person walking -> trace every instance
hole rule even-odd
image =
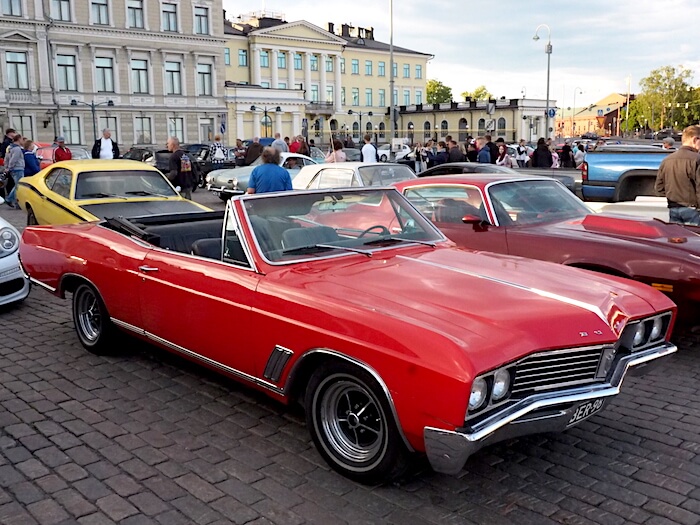
[[[378,162],[377,148],[371,141],[371,134],[364,134],[364,145],[361,150],[361,156],[362,162]]]
[[[53,153],[54,158],[54,162],[59,162],[63,161],[72,160],[72,153],[69,148],[65,145],[65,141],[64,137],[60,136],[56,138],[56,147]]]
[[[700,203],[700,154],[700,125],[691,125],[682,132],[681,147],[664,158],[659,167],[655,183],[655,191],[657,195],[666,198],[669,211],[670,222],[692,225],[700,225],[700,213],[697,208]]]
[[[343,149],[343,144],[339,139],[334,139],[332,143],[332,151],[324,158],[325,162],[330,163],[347,162],[347,157]]]
[[[254,137],[253,142],[249,145],[246,153],[244,162],[244,166],[249,166],[255,162],[260,156],[262,154],[263,148],[259,141],[259,137]]]
[[[180,143],[178,137],[170,137],[167,142],[167,148],[171,153],[169,161],[169,172],[168,177],[171,182],[178,187],[180,194],[186,199],[191,200],[191,192],[194,182],[194,178],[192,164],[189,154],[180,147]]]
[[[24,151],[25,168],[24,169],[24,176],[30,176],[34,175],[40,171],[40,163],[36,155],[33,140],[26,138],[23,145]]]
[[[17,132],[13,137],[12,143],[9,146],[5,158],[5,168],[14,182],[14,186],[7,197],[5,202],[12,208],[19,209],[19,206],[16,200],[16,189],[19,181],[24,175],[25,164],[24,151],[21,145],[22,136]]]
[[[102,137],[96,140],[93,146],[91,153],[93,159],[115,159],[119,158],[120,152],[117,144],[111,137],[111,132],[109,129],[105,128],[102,133],[103,133]]]
[[[487,141],[486,137],[477,137],[477,147],[478,151],[477,156],[477,162],[484,164],[491,164],[491,154]]]
[[[524,168],[529,160],[529,153],[526,143],[525,139],[520,139],[518,146],[516,148],[516,154],[515,159],[517,163],[520,168]]]
[[[544,138],[540,137],[537,142],[537,147],[533,153],[531,157],[532,167],[543,168],[552,168],[553,162],[552,155],[548,147]]]
[[[12,144],[14,136],[18,133],[12,128],[7,128],[0,147],[0,159],[4,159],[8,151],[9,146]]]
[[[223,164],[226,159],[226,152],[224,146],[221,141],[221,135],[216,134],[214,138],[214,142],[209,146],[209,159],[213,165],[213,169],[218,169],[217,165]]]
[[[292,184],[291,177],[288,171],[280,166],[280,153],[276,148],[270,147],[265,147],[262,153],[262,163],[253,170],[250,177],[247,192],[249,194],[283,191],[289,191],[293,189]]]
[[[284,140],[281,139],[281,137],[280,133],[275,133],[274,136],[274,140],[270,146],[276,149],[281,153],[285,152],[289,152],[289,148],[287,144]]]

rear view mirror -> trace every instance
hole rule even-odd
[[[462,222],[465,224],[478,224],[482,222],[482,221],[481,217],[474,215],[466,215],[462,218]]]

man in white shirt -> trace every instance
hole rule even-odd
[[[97,139],[92,149],[92,159],[115,159],[119,158],[119,149],[117,143],[111,139],[111,133],[109,129],[105,128],[103,131],[103,136],[99,139]]]
[[[281,137],[280,133],[275,133],[274,135],[274,139],[275,139],[270,146],[276,149],[281,153],[287,152],[290,150],[289,149],[285,141],[281,139]]]
[[[378,162],[377,150],[376,146],[371,143],[371,135],[367,133],[364,137],[364,141],[365,143],[361,150],[361,158],[363,162]]]

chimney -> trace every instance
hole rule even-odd
[[[351,26],[347,24],[342,24],[341,27],[341,37],[350,38],[350,32]]]
[[[374,29],[375,28],[371,27],[365,30],[367,35],[366,36],[365,38],[369,40],[374,40]]]
[[[334,34],[334,23],[332,22],[328,22],[327,25],[327,29],[329,33]]]

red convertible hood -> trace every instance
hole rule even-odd
[[[472,363],[488,368],[536,350],[597,344],[615,341],[629,319],[672,308],[674,304],[660,293],[645,285],[554,264],[509,256],[466,251],[450,248],[406,250],[403,254],[384,258],[377,252],[372,259],[347,258],[349,264],[339,265],[337,260],[303,284],[306,292],[317,296],[318,302],[329,305],[342,299],[346,307],[357,311],[372,328],[381,332],[387,319],[440,334],[456,345],[467,349]],[[338,285],[343,286],[348,291],[339,298]],[[335,286],[327,287],[325,272]],[[384,329],[386,336],[393,336],[392,331]],[[396,340],[404,339],[403,334],[396,334]],[[441,349],[425,349],[433,353]]]

